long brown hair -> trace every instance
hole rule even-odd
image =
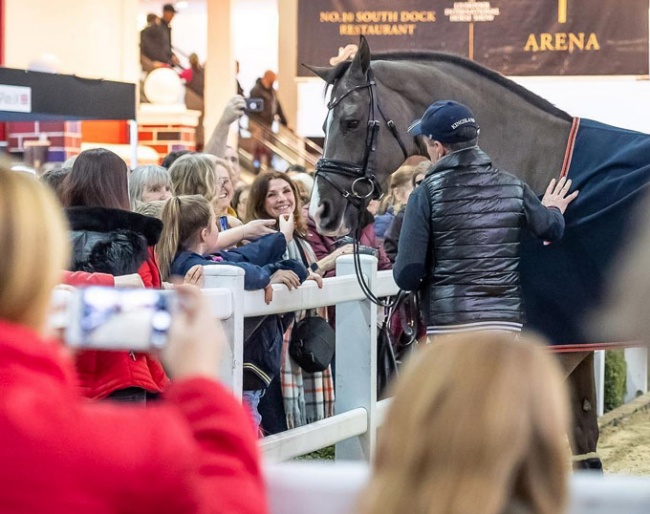
[[[270,219],[274,218],[265,210],[265,203],[271,181],[277,179],[285,181],[291,188],[293,192],[295,202],[294,213],[294,218],[295,232],[301,236],[305,236],[307,224],[301,213],[301,201],[299,192],[295,184],[286,174],[275,171],[270,171],[257,176],[251,186],[247,205],[246,218],[245,222],[261,219]]]
[[[102,148],[85,150],[78,155],[69,173],[62,184],[62,202],[65,207],[83,206],[88,207],[103,207],[131,211],[128,187],[128,169],[125,161],[112,151]]]
[[[0,239],[2,247],[0,254],[0,319],[23,325],[36,330],[43,329],[50,303],[52,288],[61,281],[61,272],[68,263],[70,251],[67,225],[60,205],[47,185],[25,174],[11,171],[9,167],[0,162]]]
[[[162,279],[169,280],[170,276],[170,269],[176,253],[187,248],[197,240],[201,230],[208,227],[214,215],[212,207],[206,198],[201,195],[184,195],[167,200],[162,213],[163,228],[160,239],[156,247],[157,257]]]
[[[387,417],[380,433],[374,474],[363,497],[362,514],[437,514],[460,513],[500,514],[509,506],[521,504],[532,514],[556,514],[563,511],[567,495],[567,484],[570,467],[570,450],[567,435],[569,420],[567,394],[559,365],[543,346],[530,337],[515,341],[514,336],[493,332],[449,336],[429,345],[417,357],[417,362],[399,379]]]

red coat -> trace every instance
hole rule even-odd
[[[80,385],[85,396],[95,400],[104,398],[115,391],[131,387],[138,387],[153,393],[162,393],[170,382],[160,362],[147,354],[140,353],[97,351],[80,351],[76,356],[76,366]],[[66,284],[76,286],[101,285],[110,285],[107,278],[112,276],[101,273],[66,272],[65,277]],[[161,283],[160,276],[153,252],[153,248],[150,247],[148,260],[143,263],[138,271],[146,287],[160,288]]]
[[[248,415],[228,391],[213,380],[198,378],[179,381],[171,386],[162,401],[148,408],[82,401],[76,388],[73,367],[62,346],[41,340],[32,330],[0,321],[0,502],[2,514],[137,513],[188,513],[265,514],[267,510],[255,436]]]

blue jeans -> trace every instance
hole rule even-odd
[[[262,418],[258,410],[258,407],[260,400],[264,393],[264,389],[260,390],[244,390],[242,394],[242,399],[248,406],[250,410],[255,427],[259,427],[261,422]]]

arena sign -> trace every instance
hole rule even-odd
[[[649,0],[492,0],[488,1],[468,0],[455,1],[445,0],[299,0],[298,15],[298,62],[322,66],[335,64],[355,53],[359,35],[366,36],[374,52],[431,50],[449,52],[469,58],[507,75],[647,75],[649,71],[648,26]],[[311,74],[303,67],[298,65],[298,74],[306,76]]]

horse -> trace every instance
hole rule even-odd
[[[578,354],[561,354],[573,385],[574,411],[577,425],[574,451],[584,455],[595,451],[597,431],[593,377],[593,349],[603,342],[581,322],[601,299],[609,268],[623,241],[636,202],[647,190],[650,177],[650,136],[573,116],[496,72],[458,56],[435,52],[371,54],[367,41],[362,36],[355,59],[330,68],[306,66],[325,81],[331,92],[324,128],[325,138],[323,157],[319,163],[309,211],[321,233],[340,236],[356,229],[358,212],[370,199],[379,197],[389,175],[410,155],[426,154],[421,141],[408,135],[407,128],[434,100],[455,100],[470,107],[480,125],[479,144],[496,166],[522,178],[540,197],[551,179],[567,175],[581,193],[565,212],[566,230],[562,240],[549,245],[531,238],[522,241],[520,271],[528,327],[543,333],[552,344],[585,351]]]

